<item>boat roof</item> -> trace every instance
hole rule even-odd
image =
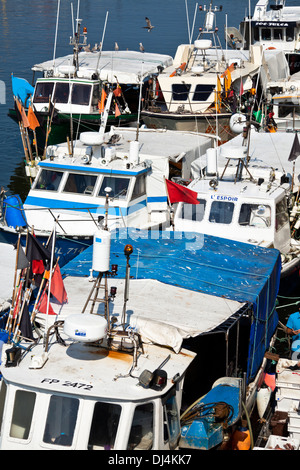
[[[165,67],[171,65],[173,60],[171,56],[156,53],[133,51],[102,51],[101,54],[98,52],[79,52],[78,56],[79,70],[77,76],[83,78],[91,78],[96,72],[100,79],[109,83],[132,84],[139,84],[141,77],[146,77],[152,74],[158,74],[158,67]],[[65,72],[61,74],[59,70],[73,64],[73,53],[65,56],[46,61],[32,66],[32,71],[45,72],[49,73],[49,79],[51,79],[51,74],[54,76],[65,76]]]
[[[223,323],[231,316],[237,313],[245,303],[185,288],[179,285],[172,285],[159,280],[151,279],[130,279],[129,292],[129,298],[127,305],[126,323],[132,328],[138,329],[144,342],[151,342],[173,349],[176,353],[180,352],[183,340],[190,337],[194,337],[213,330]],[[52,306],[57,315],[57,320],[63,320],[71,314],[81,313],[92,287],[91,279],[74,276],[67,276],[64,280],[65,287],[68,294],[68,303],[61,306],[53,302]],[[110,305],[110,315],[115,317],[121,323],[124,295],[125,279],[108,278],[108,292],[111,286],[117,287],[117,296]],[[95,311],[104,315],[104,304],[100,303]],[[86,314],[90,311],[91,303],[86,307]]]
[[[63,170],[65,167],[88,171],[110,171],[110,169],[129,174],[137,174],[145,170],[145,163],[147,160],[154,160],[164,158],[174,161],[178,161],[186,155],[192,153],[192,160],[199,157],[203,151],[211,145],[211,139],[208,135],[168,130],[144,129],[139,129],[138,137],[139,147],[139,156],[142,163],[129,169],[127,168],[128,158],[124,159],[125,156],[129,157],[130,151],[130,143],[136,140],[136,128],[129,128],[111,127],[110,132],[105,134],[103,143],[109,147],[109,142],[111,137],[117,135],[121,137],[119,141],[113,145],[115,152],[115,158],[108,163],[103,163],[103,156],[97,154],[97,147],[99,151],[101,149],[99,144],[89,146],[83,143],[80,139],[74,142],[74,157],[69,159],[69,148],[67,142],[60,144],[49,146],[47,149],[47,159],[40,162],[40,166],[45,167],[61,166]],[[86,153],[88,147],[92,147],[93,151],[92,164],[88,166],[82,162],[82,158]],[[52,161],[50,161],[50,156],[58,156]],[[96,143],[98,132],[94,133]]]
[[[158,396],[158,393],[150,388],[145,388],[138,386],[140,374],[146,370],[153,372],[170,354],[170,358],[163,369],[167,372],[168,380],[163,393],[167,392],[175,384],[171,381],[176,374],[182,375],[196,355],[192,351],[183,350],[178,354],[151,344],[145,344],[143,353],[139,355],[137,368],[129,375],[133,359],[131,354],[114,350],[110,350],[104,345],[96,346],[89,343],[75,342],[64,337],[66,344],[62,345],[56,341],[51,342],[48,349],[48,359],[42,368],[32,368],[32,358],[42,357],[45,347],[41,344],[37,345],[23,357],[17,368],[13,367],[4,367],[0,370],[6,382],[13,383],[27,387],[54,392],[69,393],[90,398],[99,397],[107,400],[136,401]]]
[[[132,279],[155,280],[172,287],[185,289],[185,300],[188,308],[190,298],[194,298],[192,292],[202,293],[213,296],[213,302],[219,302],[218,298],[251,304],[253,309],[253,325],[261,324],[262,318],[267,330],[261,331],[251,339],[253,349],[249,356],[248,376],[253,377],[260,366],[264,353],[261,348],[258,353],[255,346],[267,336],[270,340],[277,326],[278,317],[275,311],[275,304],[279,286],[281,270],[281,260],[279,251],[199,233],[170,231],[147,231],[128,228],[112,231],[110,262],[118,265],[118,279],[125,278],[126,260],[124,254],[124,248],[127,243],[133,246],[133,252],[130,257],[131,274]],[[61,269],[64,276],[90,276],[92,268],[92,245]],[[155,292],[151,295],[143,297],[144,309],[148,309],[147,304],[153,302],[153,311],[157,310],[163,321],[165,312],[160,307],[161,297]],[[185,310],[181,309],[181,320],[187,323]],[[193,308],[192,316],[196,315],[201,308],[199,303],[196,310]],[[207,316],[212,320],[212,301]],[[173,298],[171,294],[165,296],[168,301]],[[129,299],[134,295],[130,286]],[[160,336],[160,327],[154,329]],[[126,308],[130,309],[130,300]],[[221,320],[216,317],[216,324]],[[200,323],[197,328],[203,328]],[[165,285],[162,293],[166,291]],[[171,302],[174,308],[175,302]]]
[[[299,21],[300,13],[300,6],[285,6],[285,0],[278,2],[276,0],[276,4],[282,5],[282,9],[273,9],[271,8],[273,4],[270,5],[270,9],[268,11],[267,8],[270,0],[259,0],[256,5],[252,19],[252,21],[259,21],[266,22],[264,21],[281,22],[295,22]]]
[[[276,174],[280,176],[284,174],[292,181],[294,173],[294,189],[299,187],[300,181],[300,158],[290,161],[289,160],[295,137],[295,132],[278,131],[274,133],[262,132],[257,132],[251,129],[251,134],[249,142],[249,151],[246,152],[250,157],[249,170],[254,177],[260,174],[267,173],[274,169]],[[229,149],[233,148],[235,152],[238,148],[245,149],[245,142],[241,133],[229,141],[221,145],[218,149],[227,149],[225,154],[229,155]],[[206,167],[206,153],[199,158],[192,165],[194,175],[199,174],[199,169]],[[229,159],[222,155],[222,150],[218,151],[218,168],[224,168]],[[236,172],[237,159],[233,157],[228,165],[231,169],[231,176]]]
[[[198,178],[190,183],[188,187],[192,190],[198,192],[198,195],[205,195],[207,199],[218,199],[222,196],[226,196],[226,201],[229,202],[239,198],[245,202],[249,199],[253,204],[256,199],[258,203],[262,203],[262,201],[266,204],[276,201],[279,197],[282,198],[282,195],[285,194],[285,190],[277,184],[272,183],[271,192],[268,187],[269,182],[268,179],[260,185],[254,182],[252,183],[248,177],[248,181],[243,180],[234,182],[233,179],[229,180],[224,178],[224,180],[219,178],[217,188],[214,189],[210,184],[212,178],[208,179]],[[236,173],[236,168],[234,168],[234,169]]]

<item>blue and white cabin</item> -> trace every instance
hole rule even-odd
[[[147,129],[139,130],[137,142],[135,129],[112,128],[110,132],[103,137],[100,133],[83,133],[77,141],[73,142],[73,152],[71,142],[48,147],[46,159],[38,163],[39,171],[24,204],[24,210],[29,227],[34,227],[35,233],[49,232],[53,229],[54,219],[58,219],[57,234],[72,236],[92,236],[107,211],[109,228],[134,227],[141,229],[158,228],[169,223],[169,214],[165,180],[174,176],[185,179],[190,179],[191,163],[211,146],[211,139],[194,134],[169,131],[159,131]]]

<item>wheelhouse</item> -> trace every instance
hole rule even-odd
[[[194,231],[255,244],[260,244],[264,246],[277,248],[284,253],[288,248],[290,241],[290,230],[285,191],[278,189],[271,195],[266,194],[260,198],[249,190],[248,194],[245,184],[236,183],[234,191],[226,190],[226,186],[222,187],[222,183],[220,180],[218,190],[213,190],[209,185],[209,181],[201,181],[191,189],[198,192],[198,204],[179,203],[175,215],[175,230],[181,230]]]
[[[101,91],[100,80],[83,80],[71,78],[39,78],[36,83],[33,99],[33,103],[37,112],[48,110],[50,100],[57,110],[61,112],[86,113],[96,112]]]
[[[49,230],[53,222],[53,217],[61,214],[59,223],[60,229],[69,233],[70,225],[74,223],[74,230],[81,230],[86,233],[87,224],[91,225],[90,229],[92,233],[98,221],[104,218],[106,211],[106,199],[109,195],[109,202],[108,215],[115,227],[126,226],[131,223],[146,224],[148,219],[146,188],[146,180],[149,169],[141,168],[137,171],[122,171],[105,169],[93,169],[87,170],[64,167],[60,165],[55,166],[47,163],[40,163],[40,169],[31,189],[25,201],[24,206],[28,223],[34,226],[40,225]],[[36,211],[37,207],[43,210]],[[81,226],[78,222],[84,222]],[[44,222],[41,224],[41,217]]]
[[[134,402],[120,400],[93,398],[72,394],[57,393],[45,390],[23,388],[13,384],[6,385],[3,380],[0,395],[0,423],[5,418],[3,414],[5,401],[7,400],[7,413],[11,413],[11,418],[1,430],[2,447],[9,449],[16,448],[22,449],[31,448],[49,450],[70,450],[74,449],[89,450],[108,450],[112,449],[135,450],[150,450],[156,448],[175,449],[180,435],[180,427],[179,410],[176,398],[176,385],[162,396],[160,395],[151,399]],[[44,382],[50,384],[53,379],[45,378]],[[69,384],[69,387],[76,387],[76,384]]]

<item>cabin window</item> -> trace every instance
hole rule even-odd
[[[93,193],[94,187],[98,176],[82,174],[77,174],[69,173],[66,183],[64,187],[63,192],[67,192],[74,193],[90,195]]]
[[[62,83],[58,83],[60,82],[56,83],[55,89],[53,97],[53,103],[60,103],[65,104],[63,103],[68,103],[69,97],[69,83],[64,82]]]
[[[133,419],[128,443],[127,450],[151,450],[153,445],[153,403],[148,403],[136,407]]]
[[[132,195],[132,199],[135,199],[140,197],[146,194],[146,177],[144,174],[137,177],[135,182],[133,191]]]
[[[164,406],[164,438],[165,442],[169,441],[170,449],[175,449],[180,434],[179,417],[177,405],[175,396],[171,396],[167,401]]]
[[[199,203],[200,204],[182,204],[180,218],[200,222],[203,220],[206,206],[206,200],[204,199],[198,199]]]
[[[241,207],[239,217],[239,225],[255,227],[260,228],[266,228],[270,227],[271,223],[271,210],[270,206],[255,204],[242,204]]]
[[[277,203],[276,208],[276,231],[280,230],[281,228],[289,222],[289,219],[287,205],[286,199],[285,198],[283,199]]]
[[[292,26],[288,26],[286,29],[286,39],[288,42],[292,42],[294,39],[294,27]]]
[[[36,180],[33,189],[43,190],[56,191],[57,191],[63,175],[63,172],[53,171],[55,170],[49,170],[43,169]]]
[[[100,91],[99,86],[98,84],[94,86],[93,91],[92,100],[92,104],[93,106],[97,106],[98,105],[98,101],[100,98]]]
[[[271,29],[269,29],[263,28],[265,29],[261,29],[261,36],[262,40],[271,40]]]
[[[95,405],[92,422],[88,445],[88,450],[95,450],[100,449],[109,450],[114,448],[115,440],[120,418],[121,410],[121,406],[119,405],[101,402],[97,402]]]
[[[106,193],[105,189],[109,187],[110,189],[111,187],[111,191],[108,195],[112,198],[119,199],[126,199],[127,197],[130,178],[118,177],[104,176],[103,179],[98,195],[98,196],[102,197],[106,197]]]
[[[71,100],[72,104],[88,106],[90,101],[91,89],[92,89],[91,85],[83,84],[78,84],[74,83],[72,87]]]
[[[29,392],[22,390],[17,390],[15,396],[12,420],[11,425],[10,432],[9,436],[13,438],[24,439],[24,440],[28,439],[31,425],[34,407],[36,399],[36,394],[33,392]]]
[[[213,201],[209,217],[209,221],[213,223],[231,224],[234,208],[234,203],[229,202],[217,201]]]
[[[34,97],[33,101],[37,103],[49,103],[49,96],[51,96],[53,91],[54,83],[52,82],[38,82],[36,85],[35,90]]]
[[[43,440],[46,443],[64,446],[71,446],[73,439],[75,426],[76,424],[79,405],[79,400],[74,398],[61,396],[51,395],[44,433]]]
[[[283,118],[284,118],[295,113],[295,115],[300,115],[300,106],[297,106],[291,102],[287,102],[283,104],[279,104],[278,109],[278,117]]]
[[[173,84],[172,87],[172,96],[173,100],[178,101],[185,101],[188,99],[191,86],[192,85],[186,84]]]
[[[194,100],[192,101],[206,101],[211,94],[215,87],[214,85],[196,85],[195,91],[192,99]]]
[[[283,40],[284,38],[284,30],[280,28],[275,28],[273,31],[273,38],[276,40]]]

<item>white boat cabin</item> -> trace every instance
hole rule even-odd
[[[39,171],[24,204],[25,213],[29,226],[34,226],[34,231],[52,231],[54,217],[58,217],[57,232],[62,234],[92,236],[101,220],[107,215],[109,228],[128,227],[135,227],[143,229],[156,228],[163,224],[169,224],[169,215],[165,180],[173,172],[184,178],[190,178],[191,164],[204,151],[211,146],[211,138],[192,134],[169,131],[139,130],[139,141],[136,141],[136,129],[113,128],[101,141],[99,133],[83,133],[80,140],[73,143],[73,157],[67,143],[47,147],[47,158],[39,163]]]
[[[289,178],[265,164],[265,169],[254,161],[246,167],[245,160],[248,148],[236,146],[229,143],[218,149],[210,149],[207,153],[207,162],[202,165],[202,177],[197,177],[189,184],[188,188],[196,192],[199,204],[179,203],[174,216],[175,230],[198,232],[271,248],[275,248],[284,254],[289,252],[291,244],[291,234],[289,216],[287,205],[287,197],[290,186]],[[222,156],[226,161],[225,165],[217,164],[217,155]],[[195,165],[199,171],[199,160]]]
[[[101,97],[101,89],[102,89],[100,80],[94,79],[64,78],[51,77],[47,78],[38,78],[35,85],[34,95],[32,100],[34,107],[37,112],[48,112],[49,108],[49,99],[57,111],[62,113],[87,114],[97,113],[99,114],[98,103]]]
[[[228,44],[234,48],[248,49],[250,44],[256,44],[260,45],[267,50],[283,50],[286,54],[290,65],[291,75],[300,71],[299,49],[300,43],[300,39],[299,35],[300,31],[299,23],[300,15],[300,6],[291,5],[286,7],[286,0],[276,0],[271,2],[268,0],[259,0],[255,6],[253,16],[249,18],[249,15],[240,23],[239,30],[233,27],[227,29]],[[249,31],[249,23],[251,26],[251,31]]]

